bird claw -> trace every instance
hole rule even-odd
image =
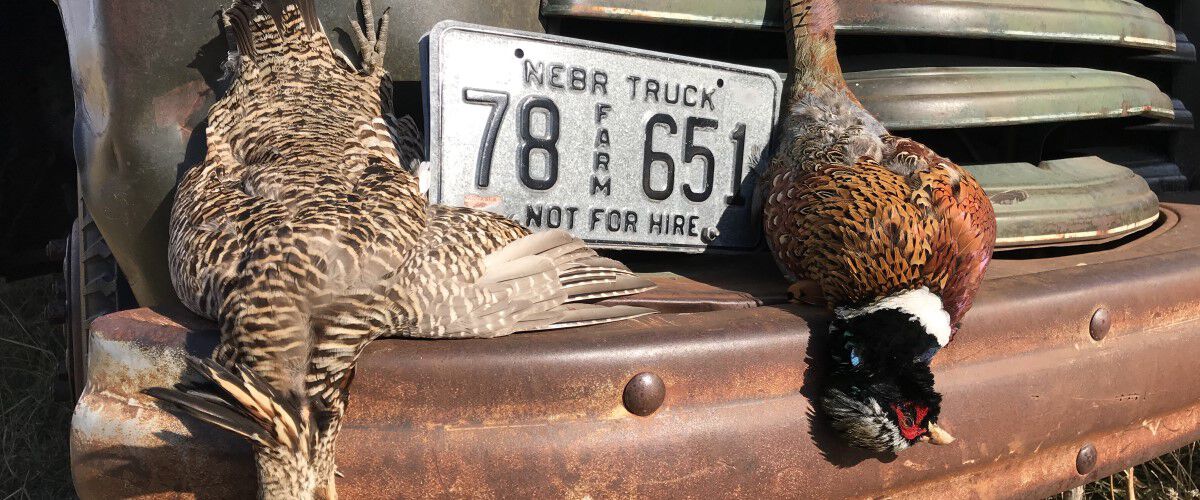
[[[363,19],[361,23],[352,17],[350,19],[354,37],[360,52],[363,70],[368,73],[374,73],[382,68],[384,56],[386,49],[386,41],[389,28],[389,17],[390,7],[386,9],[378,20],[374,17],[372,0],[361,0]]]

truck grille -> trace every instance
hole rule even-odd
[[[838,50],[849,82],[864,104],[890,128],[923,141],[973,170],[994,199],[1002,247],[1041,246],[1107,241],[1145,228],[1157,220],[1157,192],[1185,190],[1188,183],[1176,161],[1172,136],[1192,130],[1191,112],[1167,94],[1177,66],[1195,62],[1195,48],[1161,17],[1179,10],[1177,4],[1158,6],[1158,11],[1130,0],[841,0]],[[576,37],[783,70],[785,51],[781,32],[782,2],[770,0],[543,0],[541,11],[548,31]]]

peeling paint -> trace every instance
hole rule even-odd
[[[131,446],[154,446],[162,443],[156,439],[147,439],[153,435],[147,432],[147,421],[140,418],[130,419],[114,418],[107,405],[115,404],[119,405],[120,401],[101,401],[96,398],[85,398],[76,406],[71,423],[72,431],[87,439],[101,441],[114,441],[124,443]]]

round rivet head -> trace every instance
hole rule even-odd
[[[1090,322],[1090,333],[1092,338],[1097,341],[1102,340],[1109,332],[1111,325],[1110,312],[1105,308],[1100,306],[1094,313]]]
[[[1097,451],[1093,444],[1087,442],[1079,451],[1076,458],[1076,464],[1077,472],[1081,475],[1086,475],[1093,471],[1096,465],[1097,459]]]
[[[628,411],[638,416],[647,416],[655,412],[661,405],[665,398],[665,386],[661,378],[653,373],[644,372],[636,375],[625,386],[623,394],[623,404]]]

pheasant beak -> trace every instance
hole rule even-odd
[[[952,435],[933,422],[929,422],[927,426],[928,433],[920,438],[921,441],[936,445],[947,445],[957,440]]]

